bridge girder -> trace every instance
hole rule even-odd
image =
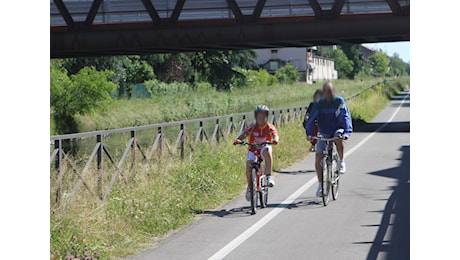
[[[66,24],[61,26],[51,26],[51,58],[129,54],[139,54],[169,52],[194,51],[213,49],[233,49],[264,48],[264,46],[304,46],[337,44],[335,42],[352,43],[402,41],[410,41],[410,25],[409,6],[401,6],[397,0],[387,0],[392,12],[386,13],[358,14],[341,14],[345,0],[336,0],[330,9],[324,11],[317,0],[308,0],[315,15],[277,17],[260,17],[267,0],[258,0],[251,15],[243,14],[236,0],[227,0],[229,10],[235,17],[227,19],[217,19],[179,20],[185,1],[181,0],[177,1],[170,17],[162,19],[150,0],[142,0],[146,10],[151,17],[151,21],[131,23],[94,23],[94,18],[102,0],[95,0],[92,4],[84,21],[77,22],[73,20],[62,0],[54,0],[55,4],[62,16]]]

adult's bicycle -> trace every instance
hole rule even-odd
[[[267,207],[268,197],[268,188],[269,186],[266,173],[264,167],[262,166],[263,158],[261,154],[261,150],[264,146],[273,144],[270,142],[265,142],[261,144],[251,144],[247,142],[241,142],[239,145],[255,147],[254,156],[255,154],[255,160],[251,162],[251,173],[250,175],[251,179],[249,185],[251,200],[251,213],[252,215],[256,214],[258,203],[260,200],[260,207],[263,208]]]
[[[322,197],[323,205],[326,206],[328,205],[330,198],[330,192],[334,201],[338,198],[338,193],[340,177],[339,173],[338,168],[339,159],[336,146],[334,141],[343,139],[343,136],[337,136],[330,138],[326,138],[322,136],[317,137],[312,137],[312,138],[325,142],[326,149],[324,149],[323,153],[323,157],[321,161],[322,173],[322,180],[320,180],[322,185]]]

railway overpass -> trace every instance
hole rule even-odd
[[[410,41],[410,0],[404,0],[51,0],[50,5],[50,44],[51,58],[129,54],[140,54],[170,52],[181,52],[205,50],[292,47],[372,42]]]

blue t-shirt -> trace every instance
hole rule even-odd
[[[323,97],[316,102],[314,104],[310,113],[310,116],[307,122],[306,127],[306,132],[307,136],[313,136],[313,129],[316,119],[318,126],[318,131],[321,133],[332,136],[336,130],[340,129],[344,129],[344,134],[350,135],[353,129],[351,116],[344,99],[338,96],[334,96],[332,102],[329,102]]]

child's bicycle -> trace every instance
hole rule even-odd
[[[260,153],[261,148],[267,145],[273,144],[269,142],[265,142],[261,144],[251,144],[247,142],[243,142],[239,145],[244,145],[251,146],[255,148],[255,160],[251,164],[251,180],[249,185],[251,197],[251,214],[256,214],[258,197],[260,201],[260,207],[263,208],[267,207],[268,195],[268,188],[269,186],[265,172],[265,168],[260,165],[263,161],[262,155]]]

